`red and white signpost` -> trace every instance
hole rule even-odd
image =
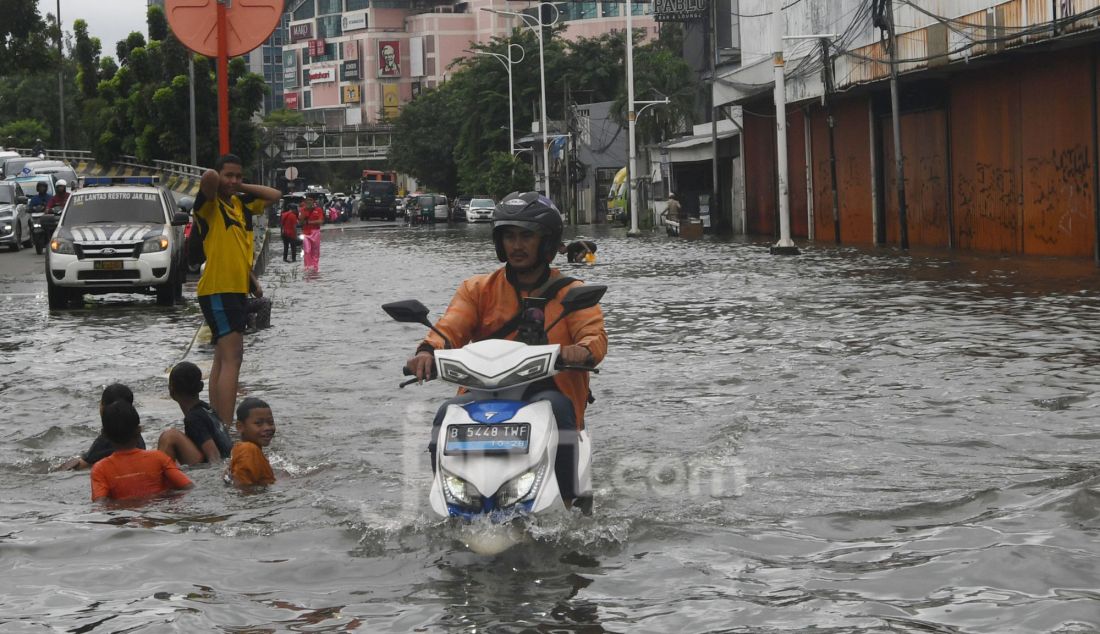
[[[218,91],[219,150],[223,154],[230,152],[228,65],[229,57],[243,55],[258,47],[272,34],[278,23],[284,8],[284,0],[166,0],[165,10],[168,21],[176,37],[191,51],[217,59]]]

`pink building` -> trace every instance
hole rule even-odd
[[[289,106],[304,111],[309,119],[335,126],[375,123],[397,116],[401,107],[416,95],[447,80],[450,63],[466,55],[471,43],[484,43],[523,27],[524,19],[483,10],[522,12],[537,9],[537,3],[508,0],[472,0],[468,2],[429,4],[407,0],[289,0],[286,6],[291,18],[282,51],[284,102]],[[576,2],[557,5],[567,12],[558,19],[567,25],[565,37],[571,40],[625,30],[625,2]],[[633,3],[633,24],[636,31],[645,30],[646,38],[656,38],[657,24],[649,15],[649,3]]]

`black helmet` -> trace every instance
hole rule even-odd
[[[549,264],[555,256],[563,234],[563,225],[560,213],[551,200],[537,192],[514,192],[504,197],[495,209],[492,218],[492,232],[494,244],[499,261],[504,262],[508,259],[503,246],[503,228],[509,226],[514,226],[538,232],[542,237],[540,244],[540,259],[545,263]]]
[[[48,185],[47,183],[43,181],[39,181],[36,185],[36,190],[39,191],[48,191]]]

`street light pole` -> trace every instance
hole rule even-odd
[[[633,53],[633,39],[632,0],[626,0],[626,68],[627,82],[628,160],[627,186],[628,190],[628,203],[631,220],[631,226],[627,236],[640,236],[639,221],[639,212],[637,202],[637,193],[635,184],[636,174],[636,120],[634,96]]]
[[[523,20],[525,26],[536,33],[539,45],[541,108],[541,121],[540,126],[542,135],[543,163],[543,193],[549,197],[549,156],[547,122],[544,46],[543,28],[554,25],[560,16],[560,11],[554,3],[543,2],[536,5],[540,14],[537,19],[527,14],[482,7],[482,10],[492,13],[517,17]],[[543,22],[542,15],[544,5],[553,8],[555,14],[553,20],[547,23]],[[532,25],[537,25],[537,29]]]
[[[59,110],[60,118],[59,131],[61,150],[67,149],[65,133],[64,83],[63,79],[64,71],[64,61],[62,47],[61,14],[60,13],[60,0],[57,0],[57,26],[58,30],[57,41],[57,47],[59,58],[58,78],[59,92]]]
[[[514,136],[513,78],[512,73],[512,66],[522,61],[525,56],[525,50],[521,45],[513,43],[509,43],[507,56],[497,53],[486,51],[471,51],[477,55],[481,55],[492,56],[505,65],[508,78],[509,100],[509,123],[510,145],[510,153],[514,156],[516,152]],[[516,47],[520,49],[521,53],[519,59],[512,60],[512,47]]]

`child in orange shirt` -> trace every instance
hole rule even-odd
[[[113,444],[114,452],[93,465],[91,473],[92,499],[96,501],[108,498],[117,499],[154,495],[170,489],[190,489],[193,485],[192,481],[181,472],[173,460],[161,451],[138,449],[137,445],[140,438],[140,418],[133,406],[126,401],[116,401],[104,407],[101,416],[103,433]]]
[[[238,486],[270,485],[275,482],[274,474],[262,448],[268,446],[275,433],[275,425],[270,406],[262,400],[254,397],[250,397],[243,400],[236,410],[236,427],[242,440],[235,444],[232,450],[227,476]]]

